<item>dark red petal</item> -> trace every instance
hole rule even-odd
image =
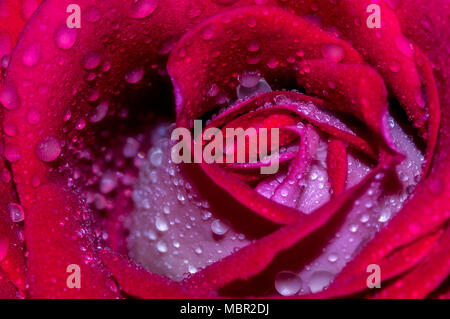
[[[2,23],[0,25],[0,59],[5,55],[10,55],[15,46],[20,33],[23,29],[25,23],[31,15],[37,8],[43,0],[27,1],[5,0],[0,3],[0,14]]]
[[[258,70],[269,83],[274,79],[282,79],[285,84],[294,79],[294,66],[286,61],[294,58],[293,62],[304,59],[316,59],[322,57],[321,46],[326,45],[332,45],[339,46],[344,54],[343,63],[361,63],[362,59],[356,51],[347,43],[331,36],[306,20],[280,9],[259,7],[248,7],[228,11],[210,18],[194,28],[182,38],[169,59],[168,68],[175,90],[177,106],[177,120],[180,125],[186,126],[190,120],[199,117],[216,106],[216,100],[218,96],[227,96],[231,98],[235,95],[234,90],[238,83],[237,76],[247,70]],[[217,88],[215,94],[208,94],[212,87]],[[258,27],[252,27],[254,21]]]
[[[27,263],[28,268],[27,275],[30,296],[34,298],[115,298],[119,296],[117,288],[97,256],[93,235],[90,231],[89,218],[88,212],[83,207],[68,191],[64,191],[61,184],[48,183],[39,187],[36,191],[36,198],[45,198],[45,201],[39,200],[34,201],[30,206],[33,210],[27,217],[25,230],[28,254]],[[68,288],[67,279],[72,274],[68,270],[68,265],[78,265],[81,269],[81,288]]]
[[[9,279],[6,273],[4,273],[0,268],[0,299],[14,299],[18,298],[17,291],[16,287],[14,285]]]
[[[21,293],[24,294],[25,288],[24,258],[23,235],[23,228],[16,223],[13,222],[7,208],[9,204],[16,203],[16,199],[13,193],[13,184],[11,173],[6,167],[3,158],[0,157],[0,242],[0,268],[4,273],[14,284]]]
[[[379,298],[424,298],[435,289],[449,277],[450,273],[450,228],[447,227],[444,234],[434,246],[427,256],[422,260],[420,264],[400,278],[388,287],[382,290],[377,296]]]
[[[112,272],[120,287],[127,295],[140,298],[159,299],[169,299],[186,298],[190,296],[185,289],[183,289],[181,285],[165,277],[150,273],[124,257],[113,253],[108,250],[104,250],[101,255],[102,260],[111,272]]]

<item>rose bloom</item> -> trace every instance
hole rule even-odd
[[[449,298],[450,244],[450,194],[449,41],[450,4],[444,0],[391,0],[387,1],[343,0],[77,0],[0,1],[1,116],[0,177],[0,297],[5,298],[350,298]],[[216,128],[226,136],[226,128],[254,128],[259,136],[262,128],[279,129],[279,169],[273,174],[261,174],[260,169],[275,158],[244,163],[174,163],[171,133],[176,127],[193,131],[194,120],[203,120],[203,129]],[[212,140],[201,143],[201,149],[211,146]],[[242,139],[236,149],[248,146]]]

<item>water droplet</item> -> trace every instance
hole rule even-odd
[[[370,216],[368,214],[364,214],[360,217],[360,221],[363,223],[365,223],[369,220]]]
[[[163,210],[164,214],[168,215],[169,213],[170,215],[170,207],[168,206],[164,206]]]
[[[196,273],[198,271],[196,267],[192,265],[189,265],[188,268],[189,273],[192,274]]]
[[[102,178],[100,182],[100,190],[103,194],[107,194],[111,192],[117,187],[118,183],[117,176],[112,172],[106,172],[102,177]]]
[[[414,55],[414,48],[412,44],[407,38],[402,35],[400,35],[395,38],[395,42],[397,47],[402,54],[410,58],[412,58]]]
[[[83,66],[86,70],[90,70],[94,69],[99,66],[101,61],[101,57],[100,53],[96,52],[89,52],[84,56],[82,64]]]
[[[159,217],[156,217],[155,225],[156,229],[160,231],[160,232],[164,232],[168,230],[169,227],[168,226],[167,220],[163,217],[161,216],[157,216]]]
[[[328,261],[332,263],[336,262],[338,259],[338,255],[334,253],[331,253],[328,257]]]
[[[150,162],[153,166],[158,167],[161,165],[163,156],[162,150],[160,148],[156,148],[151,150],[149,156]]]
[[[312,274],[312,275],[309,282],[309,287],[312,293],[320,292],[321,291],[330,284],[334,277],[334,274],[331,273],[326,271],[317,271]]]
[[[24,66],[28,67],[32,67],[36,65],[39,61],[41,53],[41,50],[40,43],[37,42],[30,45],[26,48],[25,49],[22,56],[22,62]]]
[[[137,19],[141,19],[149,17],[156,9],[158,6],[158,0],[135,0],[131,6],[131,17]]]
[[[156,244],[157,250],[161,253],[166,253],[168,249],[167,245],[163,240],[159,240],[161,241],[158,241],[157,246]]]
[[[6,135],[11,137],[16,136],[17,132],[17,128],[15,124],[13,123],[4,123],[3,125],[3,129]]]
[[[386,222],[390,219],[391,215],[391,212],[387,209],[383,209],[378,219],[378,221],[382,223]]]
[[[425,101],[423,95],[422,90],[421,88],[417,88],[415,91],[415,98],[416,102],[420,108],[425,108]]]
[[[103,120],[107,114],[109,109],[109,104],[106,102],[101,102],[95,109],[89,119],[91,123],[97,123]]]
[[[54,39],[57,47],[63,50],[67,50],[71,49],[74,45],[76,41],[77,35],[77,29],[75,28],[69,29],[66,25],[62,25],[62,26],[58,28],[54,36]]]
[[[17,162],[21,157],[19,149],[16,145],[12,144],[5,144],[4,149],[4,155],[9,162]]]
[[[260,50],[261,46],[260,42],[256,40],[253,40],[249,42],[247,46],[247,50],[250,52],[258,52]]]
[[[296,294],[300,291],[302,284],[300,277],[296,274],[292,272],[288,271],[281,271],[276,275],[275,280],[275,287],[278,293],[284,296],[291,296]]]
[[[33,108],[32,108],[28,110],[27,115],[27,120],[29,124],[34,125],[38,123],[39,123],[40,119],[40,112],[37,110]]]
[[[267,66],[271,69],[276,69],[274,68],[278,67],[279,63],[278,60],[277,60],[274,58],[270,58],[268,62],[267,61]]]
[[[11,203],[7,205],[7,211],[9,214],[12,221],[16,223],[23,221],[25,216],[23,208],[19,205],[15,203]]]
[[[50,162],[56,160],[59,156],[61,152],[61,144],[59,140],[52,136],[47,136],[37,143],[35,151],[37,156],[41,161],[46,162]]]
[[[204,40],[208,41],[212,39],[215,33],[212,25],[208,25],[204,27],[203,28],[201,32],[201,38]]]
[[[125,75],[125,79],[127,83],[134,84],[139,83],[143,78],[144,74],[144,70],[141,68],[137,68],[135,69],[130,71]]]
[[[345,56],[345,50],[343,46],[339,44],[335,43],[329,43],[331,44],[326,44],[322,46],[322,53],[325,58],[330,60],[334,62],[339,62],[343,60]]]
[[[228,223],[225,221],[217,219],[215,219],[211,224],[211,228],[212,232],[216,235],[222,236],[226,234],[229,230],[230,227]]]
[[[358,228],[359,228],[357,224],[351,224],[349,228],[350,232],[354,233],[357,232]]]
[[[0,102],[5,108],[9,110],[13,110],[19,108],[20,106],[20,100],[15,87],[13,85],[9,84],[5,84],[0,90]]]
[[[239,76],[238,79],[239,82],[243,87],[248,88],[252,88],[256,86],[259,82],[260,78],[260,76],[259,72],[245,72]]]
[[[91,23],[95,23],[99,21],[101,17],[101,13],[100,10],[95,7],[89,7],[86,11],[86,20]]]

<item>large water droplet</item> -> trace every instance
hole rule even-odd
[[[46,162],[50,162],[56,160],[59,156],[61,152],[61,144],[59,140],[52,136],[47,136],[37,143],[35,151],[37,156],[41,161]]]
[[[342,45],[335,43],[329,43],[331,44],[326,44],[322,46],[322,53],[325,58],[330,60],[334,62],[339,62],[343,60],[345,56],[345,51]]]
[[[281,271],[276,275],[275,280],[275,287],[278,293],[279,293],[284,296],[291,296],[297,294],[301,288],[302,284],[302,282],[298,275],[292,272],[288,271]]]
[[[221,236],[225,235],[229,230],[230,227],[228,223],[227,222],[222,220],[216,219],[211,224],[211,228],[212,232],[216,235]]]
[[[260,50],[261,46],[260,42],[256,40],[253,40],[249,42],[247,46],[247,50],[250,52],[258,52]]]
[[[208,25],[204,27],[203,28],[201,32],[201,38],[204,40],[208,41],[212,39],[215,33],[212,25]]]
[[[37,110],[33,108],[32,108],[28,110],[27,115],[27,120],[29,124],[34,125],[38,123],[39,123],[40,119],[40,112]]]
[[[131,17],[137,19],[141,19],[149,17],[156,9],[158,6],[158,0],[134,0],[132,5],[131,6]]]
[[[260,76],[259,72],[245,72],[239,76],[238,79],[239,82],[243,87],[248,88],[252,88],[256,86],[259,82],[260,78]]]
[[[144,74],[144,70],[141,68],[137,68],[130,71],[125,75],[125,79],[127,83],[134,84],[139,83],[143,78]]]
[[[57,47],[63,50],[68,50],[72,48],[76,41],[77,35],[77,29],[75,28],[69,29],[66,25],[62,25],[62,26],[58,28],[54,36],[55,44],[56,42]]]
[[[395,42],[397,47],[402,54],[410,58],[412,58],[414,55],[414,49],[412,44],[407,38],[402,35],[395,37]]]
[[[156,216],[155,226],[159,231],[164,232],[168,230],[168,225],[167,221],[164,217],[160,216],[158,216],[157,218]]]
[[[158,148],[154,149],[153,149],[149,152],[149,156],[150,162],[153,166],[158,167],[161,165],[163,156],[162,150]]]
[[[117,187],[118,183],[117,176],[112,172],[108,172],[104,174],[100,182],[100,190],[103,194],[107,194],[111,192]]]
[[[103,120],[107,114],[109,109],[109,104],[106,102],[101,102],[95,109],[89,119],[91,123],[95,123],[99,122]]]
[[[19,149],[15,144],[5,144],[4,149],[4,155],[6,159],[10,162],[17,162],[21,157]]]
[[[156,244],[157,250],[161,253],[166,253],[168,249],[167,245],[163,240],[159,240],[161,241],[158,241],[157,246]]]
[[[0,93],[0,102],[5,108],[9,110],[13,110],[19,108],[20,106],[20,100],[15,87],[14,86],[10,84],[6,84],[1,88]]]
[[[41,51],[40,43],[37,42],[30,45],[26,48],[25,49],[22,56],[22,62],[24,66],[31,67],[35,66],[39,61],[40,57]]]
[[[101,57],[100,53],[96,52],[89,52],[84,56],[83,61],[82,63],[84,68],[88,70],[94,69],[99,66],[101,61]]]

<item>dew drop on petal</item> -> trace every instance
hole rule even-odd
[[[41,53],[41,50],[40,43],[37,42],[32,44],[25,48],[25,49],[22,56],[22,62],[24,66],[28,67],[32,67],[36,65],[39,61]]]
[[[329,262],[333,263],[337,261],[338,259],[338,255],[334,253],[330,253],[332,254],[329,254],[328,258],[327,258]]]
[[[100,190],[103,194],[107,194],[115,190],[118,185],[118,180],[116,175],[112,172],[108,172],[103,175],[101,180],[100,183]]]
[[[20,107],[20,100],[15,87],[13,85],[9,84],[5,84],[0,90],[0,102],[6,109],[10,110],[14,110]]]
[[[143,19],[148,17],[157,9],[158,5],[158,0],[134,0],[131,6],[131,17],[137,19]]]
[[[27,115],[27,120],[29,124],[33,125],[39,123],[40,119],[40,112],[37,110],[33,108],[32,108],[28,110]]]
[[[329,43],[331,44],[326,44],[322,46],[322,53],[325,58],[330,60],[334,62],[339,62],[343,60],[345,56],[345,51],[343,46],[339,44],[335,43]]]
[[[260,50],[261,46],[260,42],[256,40],[253,40],[249,42],[247,46],[247,50],[250,52],[258,52]]]
[[[211,229],[214,234],[219,236],[223,236],[224,235],[229,231],[230,227],[228,223],[222,220],[216,219],[211,223]]]
[[[160,166],[162,162],[163,156],[162,150],[159,148],[154,149],[150,150],[149,154],[150,162],[153,166],[158,167]]]
[[[4,149],[4,155],[6,159],[10,162],[17,162],[19,159],[20,161],[21,155],[19,149],[15,144],[5,144]]]
[[[248,88],[252,88],[256,86],[259,82],[260,78],[260,74],[257,72],[245,72],[239,76],[238,79],[239,82],[243,87]]]
[[[106,102],[101,102],[94,110],[89,119],[91,123],[95,123],[99,122],[103,120],[107,114],[109,109],[109,104]]]
[[[164,217],[160,216],[158,216],[157,218],[156,216],[155,226],[158,231],[163,232],[167,231],[168,229],[168,225],[167,221]]]
[[[412,44],[407,38],[402,35],[400,35],[395,38],[395,43],[400,52],[404,55],[410,58],[412,58],[414,55],[414,48]]]
[[[69,29],[66,25],[62,25],[62,26],[58,28],[54,36],[54,40],[56,44],[57,47],[63,50],[67,50],[71,49],[74,45],[76,41],[77,37],[77,29],[75,28]]]
[[[12,221],[16,223],[23,221],[25,216],[23,208],[19,205],[15,203],[11,203],[7,205],[7,211]]]
[[[161,253],[166,253],[168,249],[167,245],[163,240],[159,240],[161,241],[158,241],[157,246],[156,244],[157,250]]]
[[[291,296],[296,294],[300,291],[302,284],[300,277],[296,274],[292,272],[288,271],[281,271],[276,275],[275,280],[275,287],[278,293],[284,296]]]
[[[51,162],[57,159],[59,156],[61,152],[61,144],[59,140],[52,136],[47,136],[37,143],[35,151],[37,156],[41,161],[46,162]]]
[[[141,68],[136,68],[126,73],[125,78],[126,82],[131,84],[135,84],[140,82],[143,78],[144,74],[144,70]]]
[[[100,53],[96,52],[89,52],[84,56],[82,64],[83,64],[83,66],[86,70],[90,70],[94,69],[99,66],[101,61],[101,57]]]

